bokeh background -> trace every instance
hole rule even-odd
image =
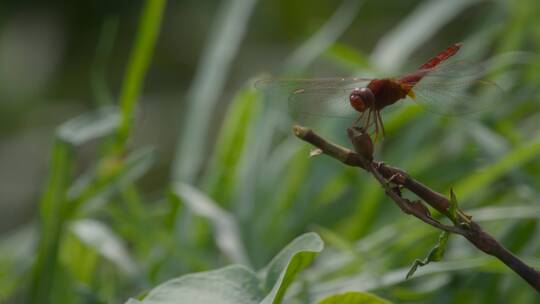
[[[150,25],[139,22],[144,1],[3,1],[0,7],[0,301],[18,302],[28,298],[40,303],[97,303],[120,302],[168,279],[237,262],[259,270],[287,243],[307,230],[321,234],[327,248],[301,279],[302,287],[288,293],[287,302],[313,301],[319,296],[346,290],[369,291],[396,302],[434,303],[531,303],[538,299],[532,289],[499,262],[480,253],[459,237],[451,238],[444,261],[424,267],[411,281],[403,276],[414,259],[423,257],[438,239],[438,232],[403,214],[384,196],[383,190],[364,174],[324,157],[308,159],[309,147],[292,136],[286,113],[271,110],[272,101],[253,88],[253,80],[270,75],[281,77],[375,76],[390,75],[410,70],[453,42],[464,41],[462,56],[475,62],[495,58],[492,79],[504,89],[505,94],[479,91],[478,99],[495,105],[472,118],[435,115],[407,103],[383,114],[388,137],[377,148],[377,158],[400,167],[443,194],[454,188],[461,206],[512,251],[536,267],[540,266],[539,206],[540,177],[540,91],[540,4],[537,0],[497,1],[445,0],[366,1],[196,0],[168,2],[149,66],[132,111],[120,101],[130,79],[129,65],[137,35]],[[343,129],[334,124],[323,129],[336,141],[346,144]],[[118,140],[117,129],[125,117],[134,122],[125,128],[127,141]]]

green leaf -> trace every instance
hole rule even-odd
[[[339,235],[339,234],[329,229],[322,227],[317,227],[316,229],[318,233],[322,236],[323,240],[331,246],[339,250],[352,253],[356,252],[355,244]]]
[[[79,145],[88,141],[111,133],[118,127],[120,120],[120,115],[117,107],[109,106],[105,106],[91,112],[83,114],[69,120],[61,125],[57,130],[57,136],[63,140],[73,145]]]
[[[211,195],[219,203],[224,204],[230,200],[232,191],[235,187],[237,169],[245,148],[248,134],[250,130],[249,126],[254,116],[254,113],[260,110],[262,104],[258,99],[258,94],[250,82],[247,82],[250,84],[240,90],[233,99],[232,103],[229,107],[215,146],[215,150],[211,165],[209,165],[206,177],[209,187]]]
[[[327,50],[324,55],[329,58],[339,63],[344,67],[351,69],[357,70],[362,69],[369,69],[370,65],[369,59],[367,55],[355,49],[348,45],[337,42],[330,46]]]
[[[185,122],[178,145],[172,170],[173,179],[190,182],[194,179],[205,159],[204,155],[205,145],[216,105],[223,96],[223,90],[232,62],[247,28],[248,21],[257,0],[233,0],[224,2],[223,6],[218,11],[218,16],[214,16],[214,20],[208,42],[201,56],[201,60],[187,97],[187,111],[184,116]]]
[[[370,293],[362,292],[348,292],[341,294],[333,295],[326,298],[319,302],[319,304],[390,304],[390,302]]]
[[[384,70],[395,70],[399,69],[409,56],[422,44],[426,42],[443,26],[458,15],[462,11],[480,0],[440,0],[438,1],[424,1],[410,14],[380,39],[373,53],[373,60],[376,66]]]
[[[189,185],[176,182],[173,186],[173,190],[194,213],[210,220],[214,227],[216,242],[221,251],[230,259],[238,263],[248,264],[248,259],[244,250],[244,247],[241,239],[240,230],[236,221],[232,214],[219,207],[219,205],[197,189]]]
[[[432,262],[440,261],[443,258],[447,243],[450,233],[445,231],[440,234],[438,242],[430,251],[425,259],[423,260],[416,259],[406,276],[407,279],[411,277],[416,271],[418,267],[424,266]]]
[[[135,303],[144,304],[171,304],[175,303],[220,304],[254,304],[259,303],[263,296],[259,281],[254,272],[240,265],[233,265],[218,270],[185,275],[181,277],[167,281],[153,289],[141,300],[130,299],[126,303],[131,304]]]
[[[9,300],[20,286],[23,286],[28,279],[28,272],[32,265],[35,247],[36,247],[36,235],[38,232],[35,223],[31,223],[13,231],[3,233],[0,239],[0,275],[0,303],[8,303]]]
[[[379,289],[400,284],[406,281],[406,274],[411,269],[400,268],[395,270],[389,269],[382,275],[378,273],[362,272],[352,275],[338,278],[322,282],[315,282],[311,288],[314,297],[319,298],[326,297],[335,293],[351,291],[367,291]],[[432,275],[457,271],[469,270],[489,266],[494,267],[490,264],[499,265],[501,264],[487,256],[472,258],[463,258],[459,260],[449,261],[442,261],[431,266],[423,269],[416,274],[416,278],[423,276]],[[530,265],[534,267],[533,263]]]
[[[287,72],[297,72],[303,70],[331,45],[335,41],[338,39],[354,20],[364,1],[354,0],[344,0],[342,3],[327,22],[314,34],[305,42],[292,53],[283,65]]]
[[[51,166],[48,179],[48,182],[40,203],[40,234],[36,260],[33,269],[28,296],[29,303],[42,303],[44,299],[49,299],[52,290],[54,290],[55,274],[58,270],[58,253],[64,225],[67,219],[66,210],[67,205],[66,201],[66,191],[68,187],[73,165],[73,151],[71,146],[58,138],[54,143],[50,162]]]
[[[112,262],[119,267],[120,270],[129,275],[135,275],[138,271],[137,266],[128,253],[127,249],[119,238],[106,226],[100,222],[88,219],[84,220],[81,219],[74,222],[70,225],[71,230],[81,241]]]
[[[117,144],[116,149],[122,150],[132,128],[132,123],[135,107],[142,90],[143,81],[150,64],[160,28],[162,16],[166,5],[166,0],[146,0],[143,8],[138,27],[135,43],[130,56],[123,81],[120,97],[120,102],[122,114],[121,121],[118,131]]]
[[[469,209],[467,213],[478,222],[485,221],[501,220],[520,219],[531,219],[540,218],[540,206],[536,206],[532,204],[531,205],[515,206],[508,206],[486,207],[470,210]]]
[[[107,69],[113,48],[118,35],[119,16],[108,16],[103,23],[100,32],[100,36],[96,46],[96,50],[91,70],[91,81],[92,91],[95,101],[100,105],[109,105],[114,103],[114,97],[107,83],[106,75]]]
[[[262,303],[266,304],[273,303],[281,303],[284,295],[287,289],[294,279],[296,275],[311,263],[315,256],[323,250],[324,244],[320,237],[314,233],[307,233],[298,237],[278,253],[266,268],[266,276],[263,285],[264,290],[271,292],[263,299]]]
[[[132,152],[125,160],[119,160],[115,158],[106,159],[90,170],[75,181],[68,191],[68,197],[70,200],[70,212],[75,212],[82,206],[90,209],[106,201],[112,195],[127,185],[138,179],[149,170],[155,159],[155,149],[150,147],[146,147]]]
[[[517,147],[497,161],[486,167],[481,170],[476,171],[472,174],[464,178],[456,185],[454,187],[455,192],[459,194],[461,200],[465,199],[471,196],[476,192],[480,191],[494,181],[510,171],[525,163],[533,158],[538,156],[540,152],[540,137],[529,141],[525,141],[523,145]]]

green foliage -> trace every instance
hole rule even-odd
[[[167,0],[156,0],[154,1],[145,1],[145,5],[143,9],[134,47],[133,48],[126,71],[119,102],[122,110],[122,118],[121,123],[118,129],[117,142],[117,152],[121,152],[130,133],[132,126],[133,114],[142,89],[142,84],[152,58],[153,52],[160,29],[161,21]]]
[[[162,304],[183,302],[188,303],[258,303],[262,296],[257,276],[254,272],[240,265],[233,265],[217,270],[186,275],[182,277],[168,281],[158,286],[152,290],[141,300],[130,299],[126,304],[145,303]]]
[[[459,237],[450,243],[444,232],[435,247],[430,241],[438,233],[430,227],[402,214],[387,198],[379,185],[362,172],[342,165],[323,155],[309,158],[309,147],[293,138],[286,113],[275,111],[271,105],[285,100],[268,100],[252,87],[252,80],[234,78],[238,66],[270,69],[304,77],[319,77],[326,68],[356,75],[398,74],[416,67],[418,63],[455,40],[464,41],[463,57],[481,60],[515,50],[534,50],[540,43],[538,1],[524,0],[509,3],[459,0],[403,2],[345,1],[333,5],[333,11],[319,0],[308,4],[318,16],[307,21],[312,10],[298,9],[289,1],[226,1],[215,11],[206,45],[196,69],[195,77],[177,114],[179,125],[157,125],[180,139],[175,151],[129,141],[138,133],[135,112],[152,62],[166,2],[146,0],[125,71],[116,108],[99,77],[104,77],[111,51],[117,23],[107,19],[92,82],[99,105],[108,103],[59,125],[49,155],[48,175],[39,204],[38,221],[0,238],[0,273],[0,302],[22,299],[30,303],[118,303],[130,298],[129,303],[389,303],[377,296],[399,303],[491,303],[505,297],[523,303],[533,303],[538,295],[499,262],[474,249]],[[432,188],[451,195],[450,213],[455,220],[460,217],[456,194],[464,211],[533,267],[540,267],[540,241],[538,237],[539,137],[540,56],[530,53],[524,65],[498,68],[490,79],[504,87],[504,97],[479,90],[477,100],[492,100],[495,106],[472,117],[436,116],[407,101],[382,112],[387,138],[377,146],[375,157],[402,168]],[[279,33],[299,46],[290,51],[291,42],[262,42],[253,38],[275,26],[278,18],[299,26]],[[346,146],[343,125],[331,119],[313,127]],[[166,22],[163,27],[167,37],[178,30]],[[119,17],[118,34],[130,30]],[[180,45],[163,43],[162,48],[175,51]],[[151,101],[153,107],[164,107],[170,104]],[[194,42],[183,36],[181,47]],[[193,24],[192,33],[205,32]],[[312,33],[299,41],[298,33]],[[258,64],[250,64],[254,50]],[[168,153],[174,154],[172,163],[166,162]],[[426,258],[407,265],[427,252]],[[286,51],[289,57],[275,59]],[[228,88],[241,84],[237,91]]]
[[[431,262],[435,262],[440,261],[443,257],[446,249],[447,243],[450,233],[445,231],[440,234],[437,244],[430,250],[430,251],[426,257],[422,260],[416,259],[413,264],[406,276],[407,280],[408,279],[413,276],[419,266],[420,267],[425,266]]]
[[[318,303],[321,304],[389,304],[390,302],[382,299],[374,295],[368,293],[352,292],[342,294],[334,295],[327,298]]]
[[[266,275],[262,285],[264,289],[271,292],[263,299],[262,303],[280,303],[284,296],[285,292],[299,272],[309,265],[317,253],[321,252],[323,248],[323,243],[319,236],[313,233],[309,233],[295,239],[276,256],[269,264],[265,270]]]
[[[255,272],[240,265],[233,265],[217,270],[186,275],[163,283],[152,290],[140,300],[129,299],[128,304],[141,303],[165,304],[182,302],[193,303],[281,303],[285,292],[297,274],[310,264],[315,255],[322,250],[323,244],[319,237],[313,233],[308,233],[297,238],[281,251],[270,263],[265,269],[263,278],[259,279]]]

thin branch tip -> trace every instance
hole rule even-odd
[[[295,136],[302,138],[306,137],[306,135],[312,130],[310,129],[297,124],[296,124],[292,126],[292,130]]]

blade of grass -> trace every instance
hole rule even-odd
[[[126,142],[132,128],[133,113],[141,92],[144,78],[149,67],[153,52],[160,29],[161,21],[166,4],[166,0],[147,0],[145,3],[138,28],[134,47],[130,56],[128,65],[125,73],[120,96],[120,104],[122,112],[122,116],[115,144],[114,151],[119,152],[123,151]]]
[[[460,200],[464,201],[471,196],[505,174],[539,155],[540,151],[540,138],[535,139],[517,147],[497,161],[490,165],[464,178],[458,183],[453,188]]]
[[[344,0],[328,21],[314,34],[290,55],[283,65],[286,74],[302,71],[321,54],[327,50],[331,46],[334,41],[338,39],[354,20],[358,12],[364,1],[352,0]]]
[[[424,2],[403,20],[391,31],[381,38],[378,43],[373,52],[372,57],[375,66],[383,70],[398,70],[417,47],[429,40],[438,30],[466,8],[480,1],[481,0],[447,0],[431,1],[424,1]]]
[[[240,230],[234,217],[226,211],[220,208],[218,204],[213,201],[208,197],[193,187],[186,184],[177,183],[173,185],[173,190],[193,212],[210,220],[214,224],[217,245],[226,256],[236,263],[241,263],[245,265],[249,265],[249,261],[245,252],[243,244],[241,239]]]
[[[87,219],[82,219],[70,223],[70,230],[75,235],[84,243],[105,258],[109,260],[127,275],[132,276],[136,275],[139,271],[138,267],[129,254],[121,239],[109,228],[99,221]]]
[[[522,206],[507,206],[487,207],[469,210],[466,212],[473,217],[475,221],[481,222],[484,221],[502,220],[519,219],[531,219],[540,218],[540,207],[532,205],[526,205]]]
[[[95,100],[98,105],[111,105],[114,103],[114,99],[109,88],[108,87],[106,81],[106,69],[108,64],[108,60],[112,51],[117,36],[118,22],[118,18],[114,17],[108,17],[104,22],[102,26],[100,36],[97,45],[94,60],[91,71],[91,81],[92,91]]]
[[[40,204],[40,239],[38,244],[36,260],[33,269],[28,294],[28,303],[48,303],[53,286],[54,279],[57,271],[58,261],[58,250],[62,232],[65,221],[66,191],[68,187],[73,164],[73,154],[72,147],[67,143],[57,138],[53,146],[51,156],[51,166],[47,185]]]
[[[362,273],[352,276],[333,280],[322,283],[315,283],[312,287],[315,292],[314,297],[318,299],[322,299],[336,293],[351,291],[369,291],[385,287],[399,284],[405,282],[407,273],[410,269],[407,267],[385,272],[383,276],[375,276],[369,273]],[[462,259],[458,261],[446,261],[431,265],[430,267],[419,269],[415,277],[417,279],[422,276],[474,268],[483,267],[489,264],[491,260],[489,257],[480,257],[478,258]]]
[[[67,192],[67,197],[69,200],[69,212],[74,213],[83,207],[83,211],[94,208],[104,202],[111,196],[119,191],[126,186],[134,182],[150,169],[155,159],[155,150],[151,147],[145,147],[134,151],[125,158],[120,160],[115,158],[109,159],[105,159],[95,167],[91,169],[74,182]]]
[[[69,120],[61,125],[58,129],[57,133],[60,138],[74,146],[79,145],[88,141],[94,139],[110,134],[119,126],[120,116],[118,109],[112,106],[104,106],[91,112],[85,113]]]
[[[249,81],[248,84],[237,93],[227,111],[217,141],[212,160],[205,175],[204,181],[211,196],[218,202],[226,207],[230,202],[232,193],[237,186],[237,172],[246,144],[249,131],[249,126],[255,116],[254,114],[260,110],[262,104],[258,99],[258,94]]]
[[[172,169],[172,178],[177,181],[189,182],[194,179],[203,163],[204,147],[213,111],[222,94],[230,67],[245,32],[250,15],[257,0],[224,0],[212,29],[207,45],[201,58],[200,64],[187,96],[187,112],[184,116],[185,120],[183,131],[180,136]]]
[[[36,237],[38,232],[34,222],[14,231],[2,234],[0,241],[0,274],[0,303],[8,303],[20,286],[23,286],[28,279],[28,272],[32,265],[31,265],[34,253],[33,250],[36,245]]]

